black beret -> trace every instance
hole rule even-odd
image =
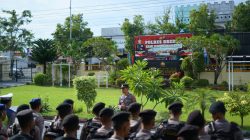
[[[199,110],[195,110],[193,111],[189,114],[189,115],[186,123],[192,125],[197,126],[201,128],[205,125],[205,120],[200,111]]]
[[[34,106],[41,105],[41,98],[34,98],[29,102],[31,106]]]
[[[131,103],[128,107],[128,111],[134,113],[140,111],[141,105],[141,104],[134,102],[135,103]]]
[[[17,113],[17,118],[19,122],[20,123],[25,121],[26,122],[32,120],[33,120],[33,114],[32,110],[28,109],[24,109],[26,110],[23,110]]]
[[[58,112],[66,112],[67,113],[71,111],[72,107],[70,104],[66,103],[62,103],[58,105],[56,109]]]
[[[0,111],[2,111],[6,109],[4,104],[0,104]]]
[[[71,99],[65,99],[63,103],[67,103],[73,105],[74,103],[75,102]]]
[[[183,106],[184,105],[180,102],[173,102],[173,103],[169,105],[168,110],[181,110],[181,109]]]
[[[211,106],[210,105],[209,112],[213,114],[216,113],[225,113],[226,111],[226,109],[224,103],[220,101],[216,101],[218,102],[214,102]]]
[[[23,110],[30,109],[29,105],[27,104],[21,104],[23,105],[19,105],[17,108],[16,113],[17,113]]]
[[[105,103],[101,102],[100,102],[96,104],[95,104],[92,110],[93,113],[99,115],[100,110],[104,108],[105,107]]]
[[[116,114],[112,117],[112,121],[115,123],[120,123],[124,122],[129,121],[130,113],[126,112],[120,112]]]
[[[153,110],[147,109],[148,110],[143,110],[143,111],[139,113],[139,116],[143,119],[153,119],[156,115],[158,113]]]
[[[99,116],[102,117],[112,117],[114,114],[114,110],[110,108],[104,108],[100,111]]]
[[[129,85],[127,84],[122,84],[121,86],[121,90],[123,88],[129,88]]]
[[[79,125],[79,119],[77,115],[71,114],[69,115],[67,115],[63,120],[62,124],[64,128],[72,130],[77,129]]]
[[[193,139],[198,139],[199,128],[196,126],[186,124],[184,127],[182,127],[178,133],[178,136],[185,138],[183,139],[188,139],[192,140]]]

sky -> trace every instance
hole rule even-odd
[[[84,20],[88,22],[88,26],[94,34],[94,36],[101,36],[101,28],[115,27],[119,27],[123,22],[125,18],[132,20],[134,15],[143,15],[145,22],[154,22],[155,17],[163,15],[165,9],[170,8],[173,10],[175,6],[185,5],[190,4],[188,5],[198,4],[202,2],[208,2],[212,3],[216,1],[216,2],[220,2],[223,0],[71,0],[72,14],[83,13]],[[15,10],[20,13],[24,10],[30,10],[32,14],[32,21],[29,25],[25,26],[34,33],[35,38],[52,38],[51,34],[55,31],[57,23],[63,24],[65,20],[70,14],[69,5],[70,7],[70,0],[0,0],[0,10]],[[243,2],[246,0],[234,0],[237,5],[239,2]],[[5,16],[1,11],[0,13],[1,17]],[[174,15],[171,15],[171,19],[174,19]]]

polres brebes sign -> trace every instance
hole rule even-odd
[[[138,58],[142,59],[151,60],[175,60],[179,59],[179,56],[180,54],[185,52],[186,51],[182,48],[182,44],[177,44],[176,41],[177,38],[187,37],[191,37],[193,35],[191,34],[165,34],[161,35],[154,35],[140,36],[136,36],[134,40],[135,47],[134,45],[134,47],[136,60]]]

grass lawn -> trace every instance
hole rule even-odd
[[[75,105],[74,108],[77,109],[81,108],[84,110],[81,112],[77,114],[82,118],[89,118],[93,115],[86,113],[86,107],[84,103],[77,100],[76,94],[73,88],[50,87],[43,87],[31,85],[27,85],[25,86],[15,87],[11,88],[1,89],[1,95],[11,92],[14,94],[13,99],[13,106],[17,106],[21,104],[28,104],[31,99],[39,97],[43,99],[47,97],[48,97],[50,106],[52,110],[52,111],[43,115],[47,115],[52,116],[56,114],[56,109],[55,111],[56,106],[64,100],[64,99],[69,98],[73,99],[75,101]],[[102,102],[106,103],[106,105],[116,106],[121,93],[120,89],[108,88],[109,89],[103,88],[99,88],[101,89],[97,89],[97,95],[96,102]],[[167,116],[167,111],[164,104],[160,104],[155,108],[158,113],[157,119],[162,118],[162,116]],[[244,129],[246,129],[250,130],[250,115],[248,115],[248,116],[244,118]],[[238,123],[239,125],[240,123],[240,118],[237,116],[232,116],[229,114],[227,114],[227,118],[229,121],[233,121]],[[193,109],[184,109],[183,114],[181,120],[185,121],[188,115],[188,113],[192,111]],[[224,92],[218,91],[211,91],[211,93],[209,93],[215,95],[214,96],[218,97],[222,96]],[[149,109],[153,108],[154,104],[153,102],[148,102],[148,103],[145,108],[145,109]],[[211,116],[207,111],[205,115],[206,119],[206,120],[210,121],[211,120]],[[191,91],[187,91],[186,94],[195,94],[195,93]],[[138,102],[140,102],[140,98],[137,98]],[[197,107],[195,109],[199,109],[197,104]]]

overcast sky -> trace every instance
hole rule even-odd
[[[84,13],[84,20],[88,22],[88,25],[94,33],[94,36],[98,36],[101,35],[101,28],[114,27],[119,27],[122,23],[125,18],[133,19],[133,15],[142,14],[146,22],[150,21],[153,22],[156,16],[161,16],[166,8],[173,8],[178,5],[197,4],[203,2],[220,2],[223,0],[72,0],[72,14]],[[56,24],[59,23],[63,23],[66,17],[69,16],[69,10],[70,0],[0,0],[0,10],[12,10],[14,9],[19,12],[23,10],[31,10],[33,16],[32,21],[28,27],[35,34],[35,38],[52,38],[51,33],[55,32]],[[246,0],[235,0],[236,5],[237,4]],[[1,13],[0,11],[0,16],[5,16]]]

